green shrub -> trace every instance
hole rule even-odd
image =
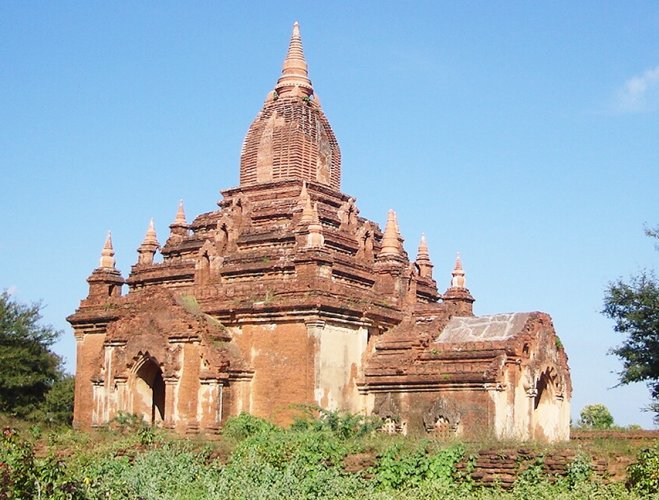
[[[513,487],[513,492],[517,498],[533,497],[532,492],[540,486],[542,490],[548,487],[549,483],[548,479],[543,469],[544,461],[543,457],[539,456],[525,469],[519,473]]]
[[[645,449],[640,451],[637,458],[637,462],[629,466],[628,471],[628,480],[632,490],[640,494],[645,495],[659,493],[659,442],[651,448]]]
[[[36,458],[32,444],[23,438],[13,429],[5,428],[0,439],[0,498],[35,498],[72,499],[83,498],[80,486],[76,481],[68,477],[65,464],[52,454],[41,460]]]
[[[253,416],[243,411],[239,416],[228,418],[222,430],[222,435],[232,439],[241,440],[254,435],[275,430],[277,427],[269,422],[261,418]]]
[[[464,449],[461,445],[445,448],[433,455],[427,453],[427,442],[422,442],[414,449],[405,451],[399,443],[389,447],[380,457],[373,471],[375,481],[380,489],[389,490],[395,490],[418,487],[425,482],[434,482],[436,487],[439,483],[445,485],[455,485],[456,473],[456,464],[464,457]]]
[[[239,443],[226,466],[221,470],[221,481],[216,487],[223,497],[236,498],[289,498],[293,497],[306,498],[353,498],[360,492],[368,489],[368,482],[356,475],[346,474],[343,470],[343,460],[352,447],[327,430],[313,430],[299,431],[276,429],[269,432],[256,433]]]
[[[329,410],[323,409],[315,405],[299,405],[302,415],[297,417],[291,427],[292,430],[301,431],[309,430],[322,431],[326,430],[331,432],[343,439],[356,438],[364,436],[378,430],[382,427],[382,420],[375,415],[369,416],[334,410]]]
[[[569,489],[574,489],[577,485],[588,482],[591,480],[593,472],[592,466],[590,458],[582,454],[576,456],[574,460],[567,466],[565,477],[566,484]]]

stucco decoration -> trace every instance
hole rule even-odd
[[[397,422],[400,421],[400,410],[398,406],[393,399],[392,394],[388,393],[379,406],[374,407],[373,413],[378,416],[383,420],[390,419]]]
[[[450,401],[440,397],[434,403],[423,416],[423,420],[424,426],[427,432],[434,432],[448,436],[456,434],[461,420],[461,416],[455,404]]]

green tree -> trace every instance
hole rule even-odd
[[[580,414],[579,426],[594,429],[607,429],[612,427],[614,423],[614,420],[607,407],[602,404],[592,404],[584,407]]]
[[[603,314],[615,321],[614,330],[627,336],[623,343],[610,351],[623,360],[623,369],[619,374],[621,384],[643,381],[647,383],[653,400],[648,409],[655,412],[655,421],[659,423],[659,281],[651,270],[644,270],[626,281],[619,280],[609,283],[605,293]],[[646,229],[646,234],[650,237],[659,239],[659,227],[655,229]]]
[[[61,333],[51,326],[41,324],[41,306],[37,304],[27,305],[17,302],[6,290],[0,293],[0,412],[22,418],[38,418],[44,410],[55,412],[61,417],[62,405],[66,406],[72,398],[72,390],[68,390],[67,385],[72,388],[72,380],[67,381],[61,366],[61,360],[50,348]],[[43,406],[48,397],[51,411]],[[53,388],[55,393],[49,394]]]

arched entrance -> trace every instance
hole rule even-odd
[[[144,363],[142,363],[136,373],[134,388],[133,406],[133,410],[137,415],[141,415],[146,421],[153,425],[163,421],[165,417],[165,386],[162,371],[156,362],[152,358],[148,358]]]
[[[533,401],[533,419],[534,423],[533,436],[535,439],[546,440],[551,440],[551,437],[555,435],[559,420],[559,406],[556,401],[554,380],[556,376],[552,368],[549,368],[541,374],[536,384],[536,394]]]

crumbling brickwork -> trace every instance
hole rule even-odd
[[[566,357],[547,314],[532,313],[475,318],[459,256],[453,271],[450,286],[443,294],[438,291],[427,245],[422,237],[415,261],[405,251],[395,212],[390,212],[384,229],[360,216],[355,199],[340,192],[340,151],[334,134],[313,92],[296,23],[281,77],[248,131],[241,154],[239,187],[223,191],[217,210],[202,214],[188,223],[181,203],[164,246],[159,244],[152,221],[127,279],[116,269],[110,234],[103,249],[100,265],[89,277],[89,294],[69,320],[74,328],[78,349],[74,423],[81,428],[104,425],[120,412],[138,413],[152,423],[189,433],[217,431],[227,417],[246,411],[286,425],[300,404],[315,404],[325,408],[380,414],[392,431],[433,433],[441,437],[490,434],[498,437],[555,440],[568,438],[571,387]]]

